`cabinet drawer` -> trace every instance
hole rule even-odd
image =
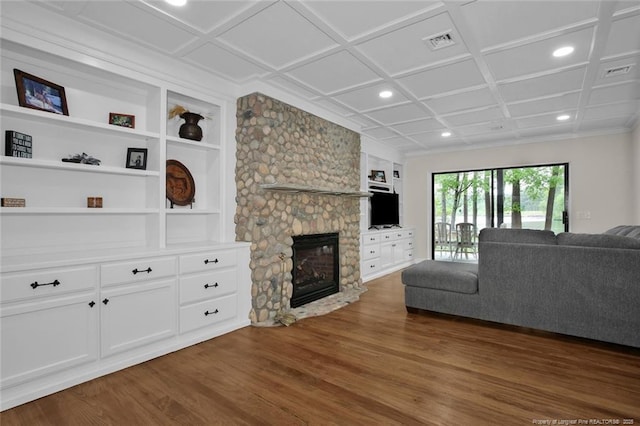
[[[2,302],[7,302],[21,300],[36,297],[50,296],[91,289],[94,289],[97,281],[96,266],[84,266],[78,267],[66,268],[24,272],[2,275]]]
[[[379,269],[380,271],[380,263],[379,259],[375,259],[373,260],[367,261],[363,263],[363,269],[362,274],[363,276],[367,276],[376,273]]]
[[[408,260],[408,261],[413,259],[413,250],[408,250],[406,251],[405,252],[405,259]]]
[[[391,232],[386,232],[381,235],[381,241],[382,243],[386,242],[395,241],[399,239],[400,237],[399,238],[400,233],[396,231],[389,231]]]
[[[401,229],[393,232],[393,237],[395,240],[399,240],[405,238],[407,238],[408,235],[406,230],[403,230]]]
[[[236,269],[225,270],[202,273],[180,278],[180,304],[192,302],[199,300],[215,298],[224,295],[236,292]]]
[[[363,246],[363,260],[369,260],[380,256],[380,246],[378,245],[366,245],[368,246]]]
[[[236,250],[232,249],[225,251],[215,251],[190,255],[180,256],[180,273],[183,274],[194,272],[207,271],[213,269],[218,269],[236,265],[237,261],[237,257]]]
[[[216,299],[201,302],[180,308],[180,332],[182,333],[221,322],[236,317],[237,311],[236,294],[227,296]]]
[[[380,242],[380,235],[378,234],[367,234],[363,235],[363,245],[371,244],[375,244]]]
[[[162,258],[144,258],[134,261],[113,263],[101,266],[101,284],[104,286],[126,283],[143,281],[162,277],[171,276],[176,274],[176,266],[174,257],[166,257]]]

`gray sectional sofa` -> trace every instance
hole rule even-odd
[[[402,271],[402,280],[405,286],[405,303],[408,310],[425,310],[538,329],[636,347],[640,347],[640,226],[619,226],[601,234],[554,233],[550,231],[487,228],[481,231],[479,237],[479,260],[477,265],[452,262],[424,261]]]

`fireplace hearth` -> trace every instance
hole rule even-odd
[[[293,269],[292,273],[293,291],[290,303],[291,307],[294,308],[339,292],[339,254],[338,233],[328,233],[326,234],[302,235],[293,237]]]

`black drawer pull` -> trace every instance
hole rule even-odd
[[[89,303],[88,304],[92,309],[93,307],[95,304],[95,303],[96,302],[92,301]]]
[[[208,284],[208,283],[204,285],[204,288],[207,289],[211,287],[216,288],[220,285],[216,282],[216,283],[212,285]]]
[[[205,265],[211,263],[217,264],[220,261],[216,258],[212,261],[208,259],[205,259],[204,262]]]
[[[30,284],[30,286],[34,289],[35,289],[40,286],[46,286],[51,285],[54,287],[55,287],[61,284],[57,279],[52,282],[49,283],[39,284],[37,281]]]
[[[219,312],[218,309],[215,309],[215,311],[211,312],[207,310],[208,311],[205,311],[204,315],[206,316],[214,314],[217,314]]]
[[[132,272],[135,276],[137,273],[147,272],[148,273],[152,272],[152,270],[149,266],[147,269],[143,270],[138,270],[137,268],[132,271]]]
[[[106,298],[101,302],[105,305],[107,305],[109,301],[109,300],[110,299]]]

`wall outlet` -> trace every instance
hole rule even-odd
[[[577,218],[580,220],[590,220],[591,218],[591,212],[589,211],[578,211],[577,214]]]

